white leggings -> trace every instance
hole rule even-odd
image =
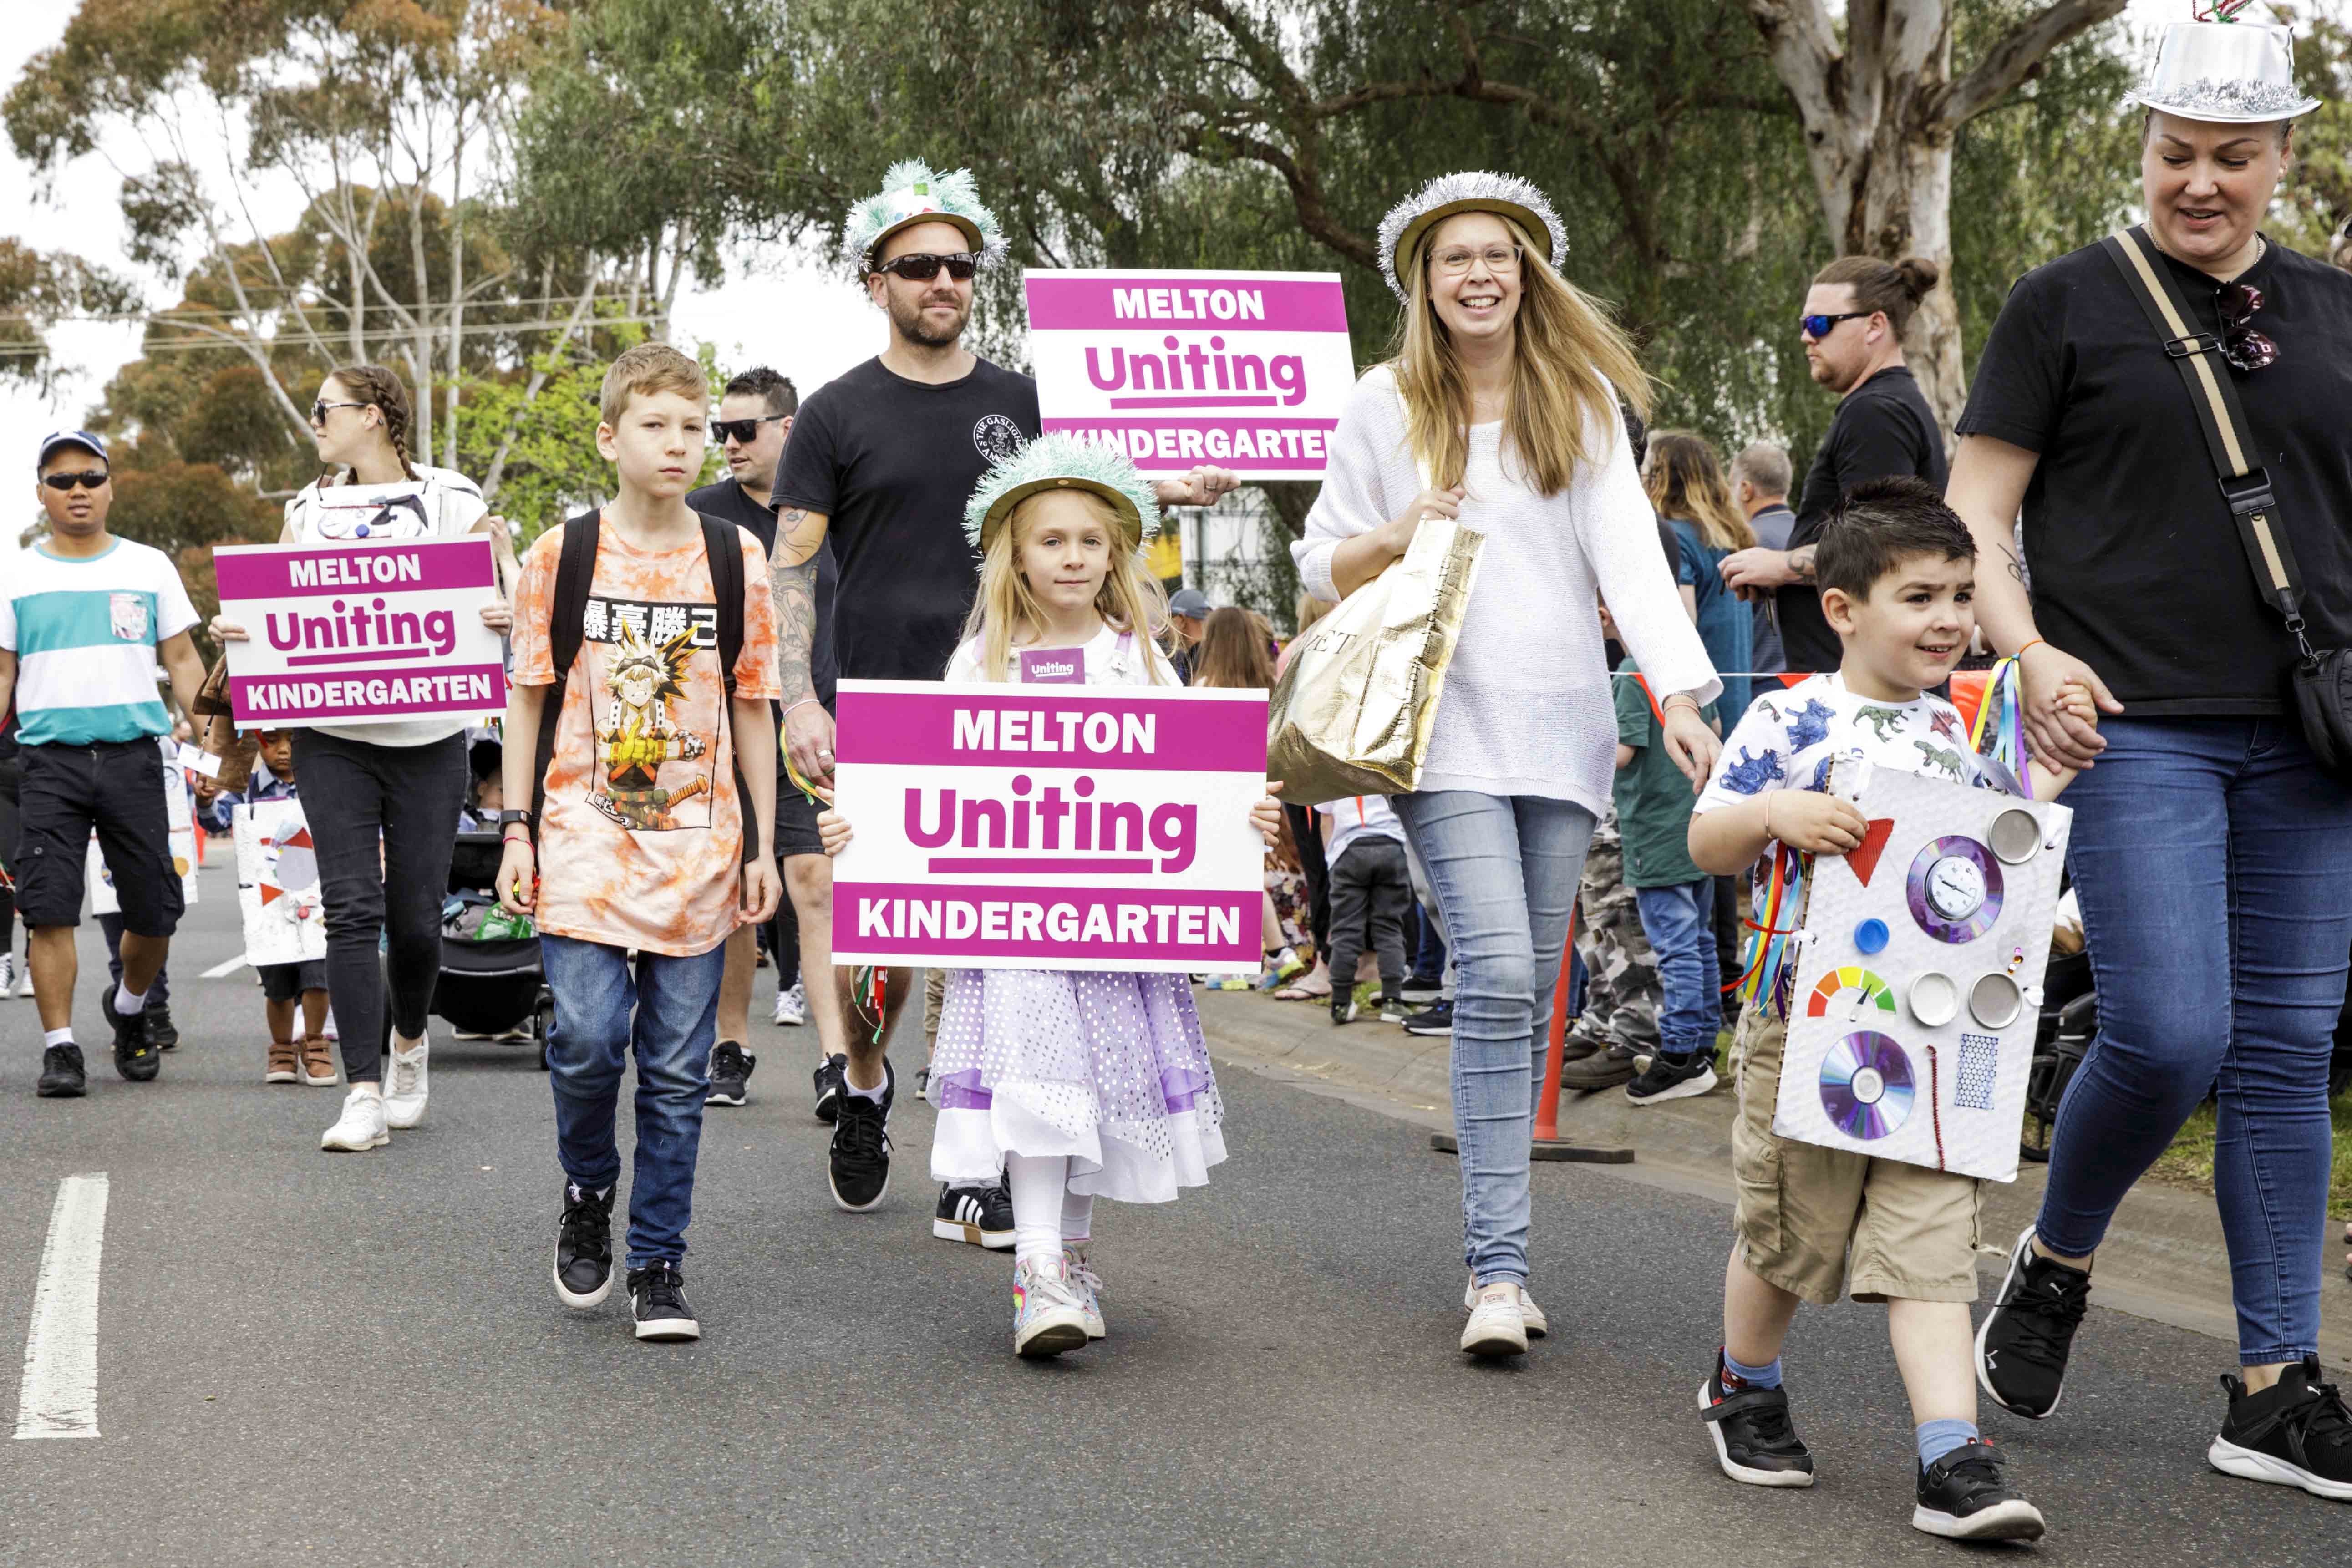
[[[1009,1152],[1006,1157],[1007,1178],[1014,1216],[1016,1261],[1035,1261],[1059,1257],[1066,1243],[1089,1238],[1093,1196],[1067,1192],[1069,1161],[1066,1156],[1034,1156]]]

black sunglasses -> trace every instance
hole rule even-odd
[[[78,487],[94,490],[109,483],[110,474],[101,471],[55,472],[43,476],[42,482],[52,489],[63,492],[69,492]]]
[[[876,271],[896,275],[913,281],[929,281],[944,267],[952,281],[965,281],[972,278],[979,258],[971,252],[958,252],[943,255],[917,253],[901,256],[877,267]]]
[[[1801,332],[1816,340],[1824,339],[1836,325],[1849,320],[1866,318],[1877,312],[1872,311],[1853,311],[1834,314],[1810,314],[1800,317],[1798,324]]]
[[[2263,308],[2264,298],[2258,287],[2238,282],[2216,290],[2217,313],[2222,327],[2222,356],[2228,363],[2240,372],[2249,373],[2268,367],[2278,360],[2280,351],[2273,341],[2252,328],[2251,318]]]
[[[770,416],[734,420],[714,419],[709,426],[713,438],[722,444],[730,439],[747,445],[756,439],[760,424],[785,419],[789,416]]]

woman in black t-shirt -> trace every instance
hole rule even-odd
[[[2352,1494],[2352,1438],[2312,1391],[2330,1149],[2326,1077],[2352,938],[2352,791],[2320,772],[2287,695],[2294,644],[2259,595],[2186,387],[2118,268],[2096,244],[2031,271],[2014,288],[1982,352],[1948,489],[1979,543],[1978,618],[1995,647],[2021,654],[2028,731],[2039,755],[2084,772],[2066,798],[2074,814],[2070,856],[2099,991],[2101,1033],[2063,1099],[2039,1218],[2016,1243],[2007,1280],[1979,1337],[1979,1380],[2000,1403],[2032,1417],[2054,1409],[2089,1285],[2088,1266],[2117,1205],[2209,1092],[2219,1091],[2215,1190],[2231,1255],[2244,1376],[2210,1456],[2217,1468],[2341,1498]],[[2148,233],[2202,332],[2220,334],[2210,368],[2234,381],[2305,584],[2313,644],[2342,647],[2352,632],[2352,278],[2267,240],[2256,228],[2292,153],[2284,98],[2255,99],[2274,119],[2193,117],[2151,105],[2141,157]],[[2058,710],[2054,694],[2075,679],[2091,687],[2106,719],[2099,734]],[[2011,543],[2022,510],[2023,574]]]

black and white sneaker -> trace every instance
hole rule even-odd
[[[1679,1063],[1661,1054],[1654,1057],[1625,1089],[1627,1100],[1639,1106],[1704,1095],[1717,1086],[1711,1053],[1696,1054]]]
[[[181,1036],[166,1004],[151,1004],[145,1011],[149,1037],[158,1052],[174,1051],[181,1042]]]
[[[1336,1026],[1347,1025],[1355,1021],[1359,1015],[1360,1009],[1351,994],[1335,993],[1330,1005],[1331,1022]]]
[[[601,1304],[607,1297],[612,1280],[611,1213],[614,1189],[608,1187],[602,1195],[567,1183],[552,1269],[555,1292],[567,1307],[584,1310]]]
[[[1001,1179],[995,1184],[984,1186],[943,1186],[935,1211],[931,1232],[936,1237],[975,1245],[990,1250],[1005,1250],[1014,1247],[1014,1225],[1008,1185]]]
[[[2086,1311],[2090,1273],[2041,1257],[2032,1249],[2033,1231],[2029,1226],[2013,1246],[2006,1278],[1976,1338],[1977,1377],[1985,1394],[2003,1409],[2032,1420],[2053,1415],[2061,1398],[2072,1341]]]
[[[1450,1037],[1454,1030],[1454,1003],[1450,1000],[1440,1000],[1425,1010],[1406,1019],[1402,1027],[1408,1035],[1431,1037]]]
[[[737,1107],[744,1105],[748,1098],[747,1081],[756,1065],[756,1056],[744,1050],[740,1043],[733,1040],[721,1040],[714,1047],[709,1058],[707,1104]]]
[[[887,1130],[889,1105],[895,1090],[894,1074],[885,1060],[885,1089],[880,1102],[846,1090],[838,1097],[829,1158],[829,1187],[837,1206],[848,1213],[871,1211],[883,1200],[888,1183],[891,1144]]]
[[[1405,1022],[1409,1015],[1406,1005],[1401,996],[1385,994],[1378,1000],[1380,1020],[1386,1023],[1400,1024]]]
[[[82,1055],[78,1046],[69,1042],[46,1047],[43,1054],[43,1069],[37,1081],[37,1096],[42,1098],[80,1098],[87,1093],[86,1073]]]
[[[2003,1473],[2004,1461],[1993,1445],[1979,1436],[1918,1470],[1913,1528],[1947,1539],[1975,1541],[2032,1541],[2043,1535],[2046,1524],[2039,1510],[2009,1485]]]
[[[119,1075],[129,1081],[150,1081],[156,1078],[160,1069],[160,1056],[147,1029],[148,1013],[144,1011],[126,1017],[119,1013],[114,999],[114,987],[110,984],[101,990],[101,1012],[114,1035],[114,1057]]]
[[[2230,1399],[2228,1415],[2207,1453],[2210,1464],[2227,1474],[2299,1488],[2317,1497],[2352,1502],[2352,1410],[2334,1385],[2319,1381],[2320,1366],[2315,1356],[2284,1368],[2275,1386],[2249,1394],[2239,1379],[2224,1376],[2220,1380]]]
[[[835,1121],[839,1100],[846,1089],[847,1056],[835,1053],[814,1068],[814,1078],[815,1099],[814,1111],[818,1121],[830,1123]]]
[[[1728,1478],[1750,1485],[1776,1488],[1809,1488],[1814,1484],[1814,1460],[1794,1430],[1785,1388],[1745,1388],[1727,1394],[1724,1388],[1720,1354],[1717,1367],[1699,1390],[1698,1407],[1717,1453],[1720,1468]]]
[[[699,1323],[683,1291],[681,1274],[676,1262],[662,1260],[628,1271],[627,1279],[635,1338],[645,1341],[693,1341],[700,1338]]]

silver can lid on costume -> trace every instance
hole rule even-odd
[[[2146,107],[2191,120],[2217,123],[2264,123],[2293,118],[2318,107],[2321,100],[2304,95],[2293,80],[2292,36],[2284,27],[2237,22],[2192,22],[2167,26],[2147,79],[2132,98]]]

